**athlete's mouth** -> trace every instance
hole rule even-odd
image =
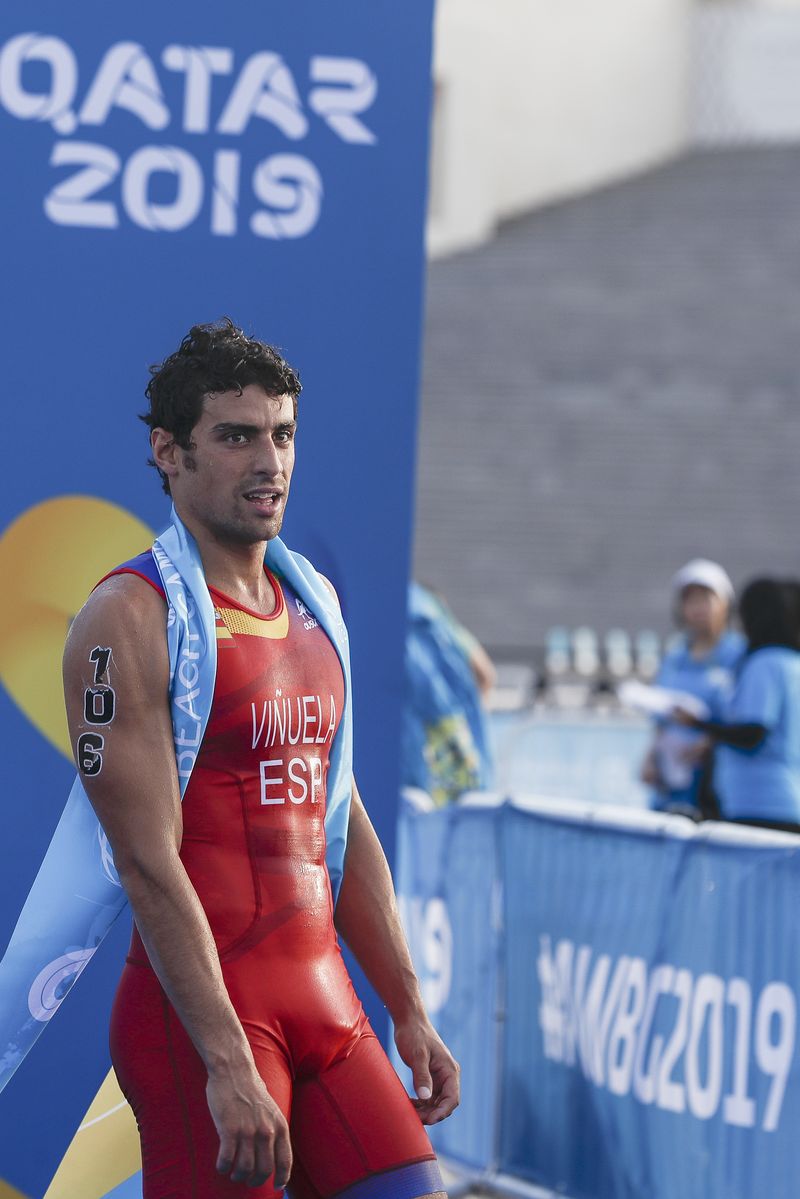
[[[280,502],[283,492],[279,490],[266,488],[268,489],[254,489],[244,494],[244,498],[259,508],[266,510],[274,510]]]

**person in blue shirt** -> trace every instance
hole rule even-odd
[[[733,689],[736,669],[744,653],[745,643],[741,635],[728,628],[734,592],[729,575],[718,563],[705,559],[694,559],[681,568],[672,579],[673,614],[682,634],[677,646],[665,655],[655,681],[658,686],[692,695],[702,702],[710,719],[721,719]],[[659,719],[653,741],[642,768],[642,780],[652,787],[650,806],[657,810],[683,813],[697,819],[701,817],[700,797],[710,746],[708,738],[701,732],[674,718]]]
[[[403,717],[401,774],[402,784],[424,790],[438,807],[456,801],[464,791],[490,789],[493,779],[493,763],[483,698],[494,682],[494,668],[487,654],[470,632],[457,620],[441,597],[414,581],[409,588],[408,625],[405,662],[406,690]]]
[[[680,710],[675,714],[686,726],[711,737],[717,745],[714,770],[714,785],[723,819],[800,833],[800,632],[797,615],[798,583],[763,578],[751,581],[740,598],[740,617],[747,639],[747,652],[740,669],[737,684],[724,720],[697,720]]]

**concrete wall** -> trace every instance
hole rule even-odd
[[[429,249],[434,257],[476,244],[490,236],[497,222],[548,202],[601,185],[666,160],[686,144],[692,0],[479,0],[438,0],[435,66],[437,101],[433,128]]]

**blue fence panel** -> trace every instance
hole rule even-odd
[[[399,829],[397,883],[401,909],[429,1014],[455,1058],[470,1064],[461,1105],[453,1117],[429,1130],[436,1150],[477,1170],[492,1160],[496,1141],[495,1108],[491,1098],[497,1095],[498,1043],[498,960],[500,951],[498,873],[500,812],[458,807],[422,813],[404,805]],[[410,1072],[402,1066],[395,1052],[395,1062],[410,1092]]]
[[[800,1075],[797,1057],[797,995],[800,982],[800,934],[795,917],[800,899],[800,838],[723,826],[696,826],[680,818],[592,809],[586,805],[531,802],[414,817],[418,842],[436,819],[453,833],[446,854],[440,838],[437,854],[443,875],[465,879],[462,853],[485,862],[487,845],[500,843],[498,866],[503,892],[503,925],[486,905],[482,937],[473,922],[483,897],[450,897],[454,979],[463,977],[458,955],[476,935],[496,961],[501,1008],[492,1010],[482,992],[459,1047],[470,1127],[497,1128],[497,1142],[482,1141],[480,1155],[455,1120],[436,1129],[436,1147],[456,1159],[584,1199],[747,1199],[759,1195],[795,1199],[800,1177]],[[499,1068],[486,1074],[486,1046],[497,1043],[492,1011],[505,1009]],[[436,1016],[441,1031],[455,1029],[452,989]],[[470,838],[454,835],[461,824],[469,824]]]
[[[503,833],[507,962],[507,1017],[505,1031],[500,1160],[507,1171],[535,1181],[566,1187],[570,1194],[615,1195],[625,1199],[631,1192],[624,1188],[626,1163],[620,1161],[618,1139],[612,1132],[602,1087],[587,1083],[584,1069],[607,1082],[603,1038],[592,1024],[583,1029],[573,1017],[571,999],[573,986],[580,992],[586,960],[590,982],[601,954],[621,953],[629,938],[647,960],[658,956],[660,931],[647,916],[667,904],[682,848],[681,842],[643,839],[637,859],[637,879],[650,893],[634,904],[620,902],[622,888],[628,886],[626,849],[629,837],[615,829],[590,828],[567,821],[546,820],[510,807],[505,813]],[[602,1003],[596,1015],[604,1030]]]
[[[508,972],[508,1019],[506,1027],[501,1162],[506,1171],[595,1199],[744,1199],[755,1194],[791,1195],[800,1164],[795,1135],[799,1099],[795,1033],[798,935],[787,913],[796,910],[800,880],[799,845],[757,847],[654,835],[652,830],[591,827],[509,809],[504,828]],[[516,1098],[527,1095],[527,1110]]]

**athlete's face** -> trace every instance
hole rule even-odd
[[[238,392],[213,393],[205,396],[201,417],[191,432],[191,449],[180,449],[165,430],[154,430],[151,440],[157,464],[167,472],[176,508],[183,518],[200,523],[218,541],[249,545],[277,537],[282,524],[295,458],[295,428],[294,405],[291,396],[270,397],[259,385],[250,384]]]

